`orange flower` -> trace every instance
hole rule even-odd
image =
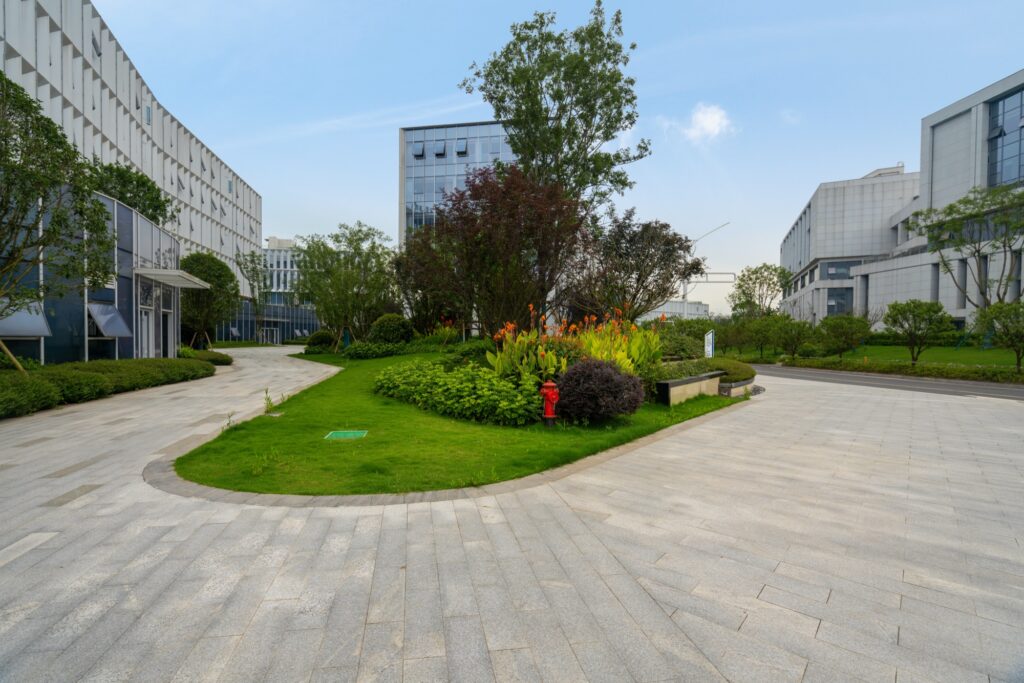
[[[667,319],[667,317],[665,313],[662,313],[660,317],[661,322],[665,322]]]
[[[634,324],[632,324],[630,329],[634,332],[638,329],[636,325]]]
[[[534,311],[534,307],[532,303],[530,303],[529,305],[528,303],[528,308],[531,313]]]

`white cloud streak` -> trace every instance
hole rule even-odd
[[[660,115],[657,120],[664,131],[680,135],[689,142],[699,145],[733,133],[737,130],[725,109],[718,105],[698,102],[692,111],[688,122]]]

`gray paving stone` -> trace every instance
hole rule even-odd
[[[445,630],[446,653],[448,664],[449,681],[476,683],[494,680],[493,670],[488,653],[484,632],[479,617],[471,616],[455,616],[444,618]]]

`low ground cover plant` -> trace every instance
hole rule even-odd
[[[75,403],[92,400],[113,394],[206,377],[214,374],[214,366],[208,362],[197,359],[160,359],[101,360],[42,366],[29,372],[27,376],[15,371],[0,370],[0,418],[24,415],[65,403]]]
[[[233,364],[233,359],[230,355],[210,350],[199,350],[195,352],[194,358],[208,362],[214,365],[227,366]]]

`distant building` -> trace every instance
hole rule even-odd
[[[939,209],[967,195],[972,188],[1016,185],[1024,182],[1024,69],[968,96],[924,118],[921,124],[921,173],[880,175],[869,192],[864,179],[822,185],[820,189],[835,185],[835,195],[824,212],[817,193],[781,244],[780,262],[796,274],[783,299],[783,309],[797,317],[814,321],[834,313],[868,314],[876,318],[890,303],[912,299],[940,302],[961,325],[968,322],[974,311],[965,293],[958,290],[949,274],[942,272],[938,255],[930,252],[926,237],[912,232],[909,219],[916,210]],[[989,272],[1006,272],[1011,279],[1010,300],[1019,299],[1022,275],[1022,245],[1018,245],[1003,264],[997,254],[986,259]],[[966,281],[967,261],[954,251],[947,252],[960,281]],[[893,199],[914,187],[911,196],[894,208]],[[970,294],[977,294],[977,283],[968,286]]]
[[[281,343],[290,339],[305,337],[319,329],[320,325],[313,307],[309,304],[297,302],[293,292],[298,279],[297,253],[294,240],[267,237],[267,246],[263,251],[268,270],[269,288],[268,304],[265,310],[262,329],[257,329],[251,303],[247,300],[243,301],[235,320],[218,326],[216,334],[218,340],[227,341],[235,340],[258,341],[269,343]]]
[[[399,221],[398,237],[400,249],[404,244],[407,232],[425,225],[434,225],[434,207],[442,201],[444,193],[464,188],[467,173],[490,165],[497,160],[508,162],[515,160],[502,124],[495,122],[470,123],[400,128],[399,133]]]
[[[640,317],[639,320],[646,321],[660,318],[663,314],[668,318],[676,317],[685,319],[702,318],[710,318],[710,308],[708,304],[699,301],[683,300],[669,300],[656,309]]]

